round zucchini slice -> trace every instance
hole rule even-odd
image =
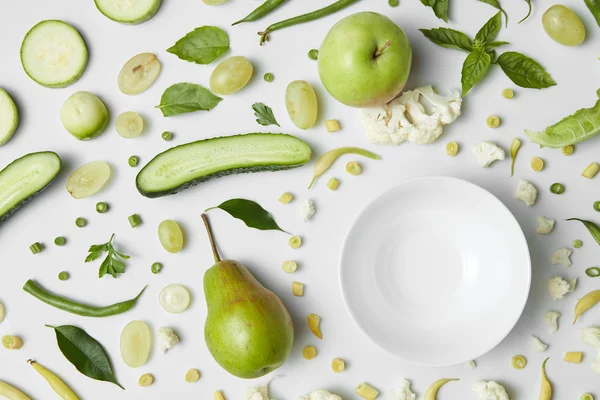
[[[98,10],[108,18],[114,21],[129,24],[140,24],[152,18],[158,11],[161,5],[162,0],[94,0]]]
[[[0,88],[0,146],[4,145],[12,138],[17,128],[19,120],[18,111],[14,102],[7,92],[4,89]]]

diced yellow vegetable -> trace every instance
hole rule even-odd
[[[512,99],[514,96],[514,91],[511,89],[507,88],[502,91],[502,96],[507,99]]]
[[[293,194],[289,193],[290,192],[286,192],[282,194],[279,199],[279,202],[283,204],[287,204],[291,202],[294,198]]]
[[[302,352],[303,357],[307,360],[310,360],[316,357],[317,353],[317,351],[315,347],[310,345],[305,347],[304,348]]]
[[[458,153],[459,149],[459,147],[457,143],[453,141],[449,142],[448,142],[446,146],[446,154],[451,157],[455,157]]]
[[[289,245],[292,249],[296,249],[300,247],[302,243],[302,239],[298,236],[292,236],[289,240]]]
[[[345,362],[343,359],[339,358],[334,358],[332,361],[332,369],[335,373],[339,373],[345,370]]]
[[[538,172],[544,169],[544,160],[539,157],[533,157],[530,162],[530,165],[533,170],[537,172]]]
[[[154,382],[154,377],[152,374],[148,373],[141,375],[138,382],[140,387],[147,387],[153,384]]]
[[[297,264],[296,262],[292,260],[287,260],[289,261],[285,261],[282,265],[282,269],[287,273],[292,273],[296,271],[297,269]]]
[[[322,333],[320,329],[320,316],[312,313],[308,315],[308,325],[310,330],[317,338],[322,339]]]
[[[562,147],[562,151],[563,155],[568,156],[572,155],[574,151],[574,146],[570,145],[569,145]]]
[[[600,171],[600,166],[594,162],[591,162],[585,169],[582,173],[582,176],[586,178],[590,179],[594,178],[596,174]]]
[[[583,358],[583,353],[581,352],[567,352],[564,357],[564,361],[567,362],[571,363],[580,364]]]
[[[364,382],[358,385],[355,390],[356,394],[357,394],[361,397],[366,400],[373,400],[378,397],[379,393],[380,392],[368,384]]]
[[[326,120],[325,122],[325,126],[328,132],[335,132],[340,130],[340,125],[338,120],[332,119],[334,120]]]
[[[499,127],[501,123],[501,119],[497,116],[492,115],[492,116],[487,117],[486,122],[487,126],[491,128],[495,128]]]
[[[294,281],[293,283],[292,281],[292,293],[297,297],[302,297],[304,293],[304,284],[299,282]]]
[[[220,391],[215,391],[213,395],[213,400],[226,400],[222,392]]]
[[[340,183],[336,178],[330,178],[327,184],[327,186],[330,190],[335,191],[339,187]]]
[[[189,383],[192,383],[197,382],[200,378],[200,371],[197,369],[192,369],[188,370],[185,376],[185,381]]]

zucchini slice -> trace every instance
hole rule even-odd
[[[42,86],[53,88],[69,86],[80,78],[86,68],[88,59],[88,51],[85,43],[76,29],[63,21],[55,20],[46,20],[40,22],[30,29],[22,43],[20,53],[22,66],[29,77]]]
[[[14,161],[0,171],[0,224],[6,220],[12,213],[18,209],[26,202],[40,192],[50,184],[59,173],[61,166],[61,159],[55,152],[38,152],[28,154]]]
[[[18,111],[14,102],[7,92],[4,89],[0,88],[0,146],[6,144],[13,136],[17,128],[19,120],[18,115]]]
[[[232,174],[267,171],[276,171],[300,167],[309,161],[311,157],[311,149],[305,142],[293,136],[284,134],[254,133],[206,139],[174,147],[154,157],[139,173],[136,180],[138,191],[144,196],[152,198],[173,194],[202,182],[215,178]]]
[[[108,18],[114,21],[129,24],[140,24],[152,18],[158,11],[161,5],[162,0],[94,0],[96,6],[100,12]]]

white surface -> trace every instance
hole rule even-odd
[[[271,43],[259,48],[257,30],[264,28],[264,21],[228,29],[228,24],[261,3],[238,0],[212,9],[197,0],[166,0],[155,18],[139,26],[122,26],[103,17],[88,0],[0,2],[0,86],[7,88],[20,107],[23,122],[11,142],[0,148],[0,165],[34,150],[56,150],[62,155],[66,168],[54,185],[0,227],[0,299],[6,306],[7,318],[0,326],[0,334],[22,334],[26,346],[16,353],[0,349],[0,378],[24,387],[36,399],[55,399],[55,395],[24,361],[32,356],[61,375],[86,399],[207,399],[215,389],[223,389],[229,400],[240,399],[247,382],[231,377],[213,362],[202,339],[205,314],[201,275],[213,262],[199,215],[202,210],[236,196],[255,199],[274,214],[282,227],[304,236],[303,248],[291,251],[284,233],[251,231],[242,223],[216,210],[210,214],[223,255],[240,260],[265,284],[280,295],[289,308],[297,328],[293,354],[272,383],[273,398],[288,400],[321,386],[354,400],[354,386],[366,380],[387,395],[403,377],[411,379],[415,391],[422,395],[430,383],[441,377],[461,377],[461,381],[444,386],[439,399],[472,399],[471,384],[482,379],[499,381],[515,399],[538,398],[541,361],[549,355],[548,374],[554,384],[556,399],[575,399],[587,390],[600,397],[599,378],[589,367],[595,352],[580,341],[580,328],[600,323],[600,307],[587,312],[574,328],[569,322],[577,299],[590,290],[600,288],[600,280],[586,278],[583,270],[598,263],[598,247],[580,224],[563,221],[570,216],[600,220],[591,205],[600,198],[597,179],[590,181],[579,176],[590,161],[599,161],[597,138],[577,146],[574,156],[564,157],[559,150],[542,149],[527,142],[522,129],[540,129],[579,108],[593,105],[600,82],[598,51],[599,31],[580,0],[564,0],[583,18],[590,38],[579,48],[564,48],[545,36],[540,22],[545,3],[535,2],[532,17],[518,26],[517,21],[527,13],[525,1],[503,1],[511,19],[498,38],[513,43],[505,49],[521,51],[545,64],[559,86],[542,91],[515,88],[516,98],[507,101],[500,94],[505,87],[514,87],[497,67],[466,97],[465,112],[434,145],[423,146],[377,147],[366,143],[354,111],[328,98],[318,80],[315,62],[308,59],[307,51],[318,46],[330,27],[342,16],[362,10],[377,10],[390,16],[404,28],[415,50],[409,89],[432,83],[441,90],[458,86],[464,53],[440,48],[428,42],[417,29],[443,26],[418,0],[402,0],[400,8],[390,9],[385,0],[363,0],[347,10],[314,23],[273,33]],[[478,369],[417,367],[402,361],[375,346],[359,332],[344,307],[338,283],[338,258],[346,233],[357,216],[375,197],[408,178],[446,174],[474,182],[499,197],[518,219],[529,242],[533,263],[532,289],[524,314],[507,339],[477,362]],[[325,150],[346,145],[362,146],[379,153],[384,161],[364,161],[364,174],[355,178],[343,172],[348,156],[337,162],[309,193],[306,189],[312,175],[312,166],[285,172],[223,178],[163,199],[144,199],[134,189],[135,170],[127,167],[127,157],[138,153],[143,163],[169,146],[203,138],[252,131],[275,131],[257,125],[250,107],[257,100],[271,105],[285,132],[296,134],[310,143],[317,157]],[[166,86],[184,81],[206,85],[214,65],[202,66],[183,61],[164,51],[185,33],[204,24],[220,25],[231,34],[232,49],[227,55],[246,55],[256,66],[256,77],[241,93],[226,97],[213,111],[166,119],[154,108]],[[19,46],[27,30],[42,19],[61,18],[79,28],[90,49],[90,64],[79,82],[66,89],[46,89],[34,83],[24,74],[19,61]],[[118,137],[112,124],[104,135],[90,142],[78,142],[61,127],[58,113],[64,99],[77,90],[93,91],[106,102],[113,118],[125,110],[139,111],[146,119],[150,129],[133,141]],[[128,391],[81,376],[62,355],[47,324],[76,324],[98,339],[112,356],[117,376]],[[154,351],[149,364],[134,371],[124,365],[119,356],[119,334],[127,322],[134,319],[148,320],[155,332],[161,325],[175,328],[183,341],[166,356]],[[19,289],[28,278],[35,278],[50,289],[98,305],[132,297],[146,284],[150,284],[138,307],[125,314],[102,320],[84,319],[46,306]],[[304,133],[293,127],[285,112],[284,95],[287,82],[304,78],[314,85],[322,106],[318,126]],[[119,92],[116,83],[119,70],[132,55],[145,51],[157,52],[164,68],[154,86],[132,98]],[[102,158],[115,166],[114,180],[103,192],[89,199],[73,200],[64,188],[68,174],[80,164]],[[89,244],[105,242],[114,231],[119,248],[132,256],[127,273],[118,279],[96,277],[99,264],[83,264]],[[493,140],[507,149],[515,135],[525,141],[516,164],[515,177],[510,179],[508,159],[486,169],[478,168],[469,148],[480,140]],[[473,0],[454,0],[450,26],[474,35],[495,9]],[[178,315],[167,314],[158,303],[159,290],[169,283],[185,283],[194,296],[190,310]],[[168,218],[178,220],[187,232],[187,245],[179,255],[168,254],[160,247],[156,231],[159,222]],[[299,201],[312,197],[319,211],[308,224],[296,223],[296,201],[285,207],[276,201],[283,191],[293,192]],[[547,279],[556,275],[581,278],[576,292],[553,303],[547,291]],[[541,190],[537,204],[531,208],[512,198],[519,177],[530,180]],[[555,249],[568,246],[574,238],[584,240],[584,246],[574,252],[572,269],[549,264]],[[291,1],[265,20],[270,23],[319,6],[322,0]],[[552,308],[564,314],[559,331],[549,337],[542,316]],[[310,311],[322,315],[323,342],[313,337],[304,321]],[[548,236],[535,235],[536,215],[557,219],[556,229]],[[560,361],[565,351],[585,351],[584,364],[575,366]],[[543,355],[532,352],[530,335],[537,335],[551,346]],[[513,354],[526,354],[530,365],[520,372],[509,367]],[[157,381],[152,388],[139,388],[136,381],[144,372],[153,372]],[[305,344],[316,345],[320,354],[312,361],[303,360],[300,353]],[[185,384],[184,375],[189,368],[200,368],[203,377],[196,384]],[[293,279],[306,283],[305,298],[293,298],[290,287]],[[335,356],[347,360],[347,371],[334,375],[329,365]],[[445,156],[446,141],[457,140],[462,150],[455,159]],[[339,118],[343,130],[330,134],[323,128],[324,119]],[[544,157],[547,168],[536,174],[528,166],[531,156]],[[490,113],[503,117],[503,125],[492,131],[484,122]],[[282,261],[297,259],[299,270],[291,276],[281,270]],[[27,247],[35,241],[45,242],[48,250],[33,257]],[[130,228],[126,217],[137,211],[145,223],[137,229]],[[547,191],[552,182],[564,182],[567,191],[558,197]],[[97,201],[109,201],[112,211],[101,216],[93,209]],[[324,185],[332,175],[342,180],[338,192],[330,192]],[[53,247],[52,239],[62,234],[70,240],[65,248]],[[78,230],[73,223],[78,215],[89,218],[88,228]],[[149,265],[158,260],[164,263],[163,273],[152,276]],[[71,271],[72,279],[62,283],[56,278],[61,269]],[[168,145],[159,136],[167,128],[176,134]],[[273,72],[276,80],[269,84],[261,80],[264,72]]]
[[[344,245],[340,263],[340,282],[344,299],[357,325],[377,344],[407,361],[427,366],[449,366],[467,362],[483,355],[501,342],[512,329],[523,311],[530,290],[531,266],[527,243],[520,227],[507,208],[490,193],[468,182],[452,178],[432,177],[406,181],[375,200],[362,212],[352,227]],[[470,327],[468,336],[464,334],[465,327]]]

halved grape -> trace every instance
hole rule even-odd
[[[93,161],[80,167],[71,174],[67,181],[66,188],[73,198],[78,199],[86,198],[99,192],[107,183],[110,179],[111,175],[111,168],[105,161]]]
[[[126,138],[134,138],[139,136],[143,132],[144,126],[144,122],[141,116],[135,112],[131,111],[128,111],[121,114],[116,118],[115,123],[115,128],[117,132],[121,137]]]
[[[148,325],[142,321],[132,321],[126,325],[121,334],[120,341],[120,348],[121,356],[126,365],[133,368],[140,367],[146,363],[150,355],[152,347],[152,334]]]
[[[163,288],[159,296],[159,302],[164,310],[170,313],[180,313],[187,310],[191,302],[191,296],[186,287],[178,284],[172,284]]]
[[[223,3],[228,0],[202,0],[204,4],[211,5],[218,5]]]
[[[232,94],[242,89],[249,81],[253,74],[253,67],[249,60],[242,56],[233,56],[221,62],[215,69],[211,75],[210,80],[210,87],[213,92],[219,95],[225,95]]]
[[[159,240],[164,249],[171,253],[178,253],[183,247],[183,233],[179,225],[175,221],[171,220],[165,220],[160,223],[158,228],[158,232]]]
[[[138,94],[142,92],[152,85],[157,78],[161,70],[161,64],[154,53],[140,53],[127,61],[120,71],[118,78],[118,87],[121,92],[125,94],[132,95]]]
[[[542,20],[544,29],[550,38],[559,43],[566,46],[579,46],[585,39],[586,34],[585,27],[579,17],[570,9],[562,5],[557,4],[550,7],[543,15]]]
[[[287,88],[285,98],[286,106],[289,116],[292,121],[298,128],[306,130],[313,126],[317,119],[318,107],[316,95],[312,87],[308,82],[301,80],[297,80],[290,83]]]

